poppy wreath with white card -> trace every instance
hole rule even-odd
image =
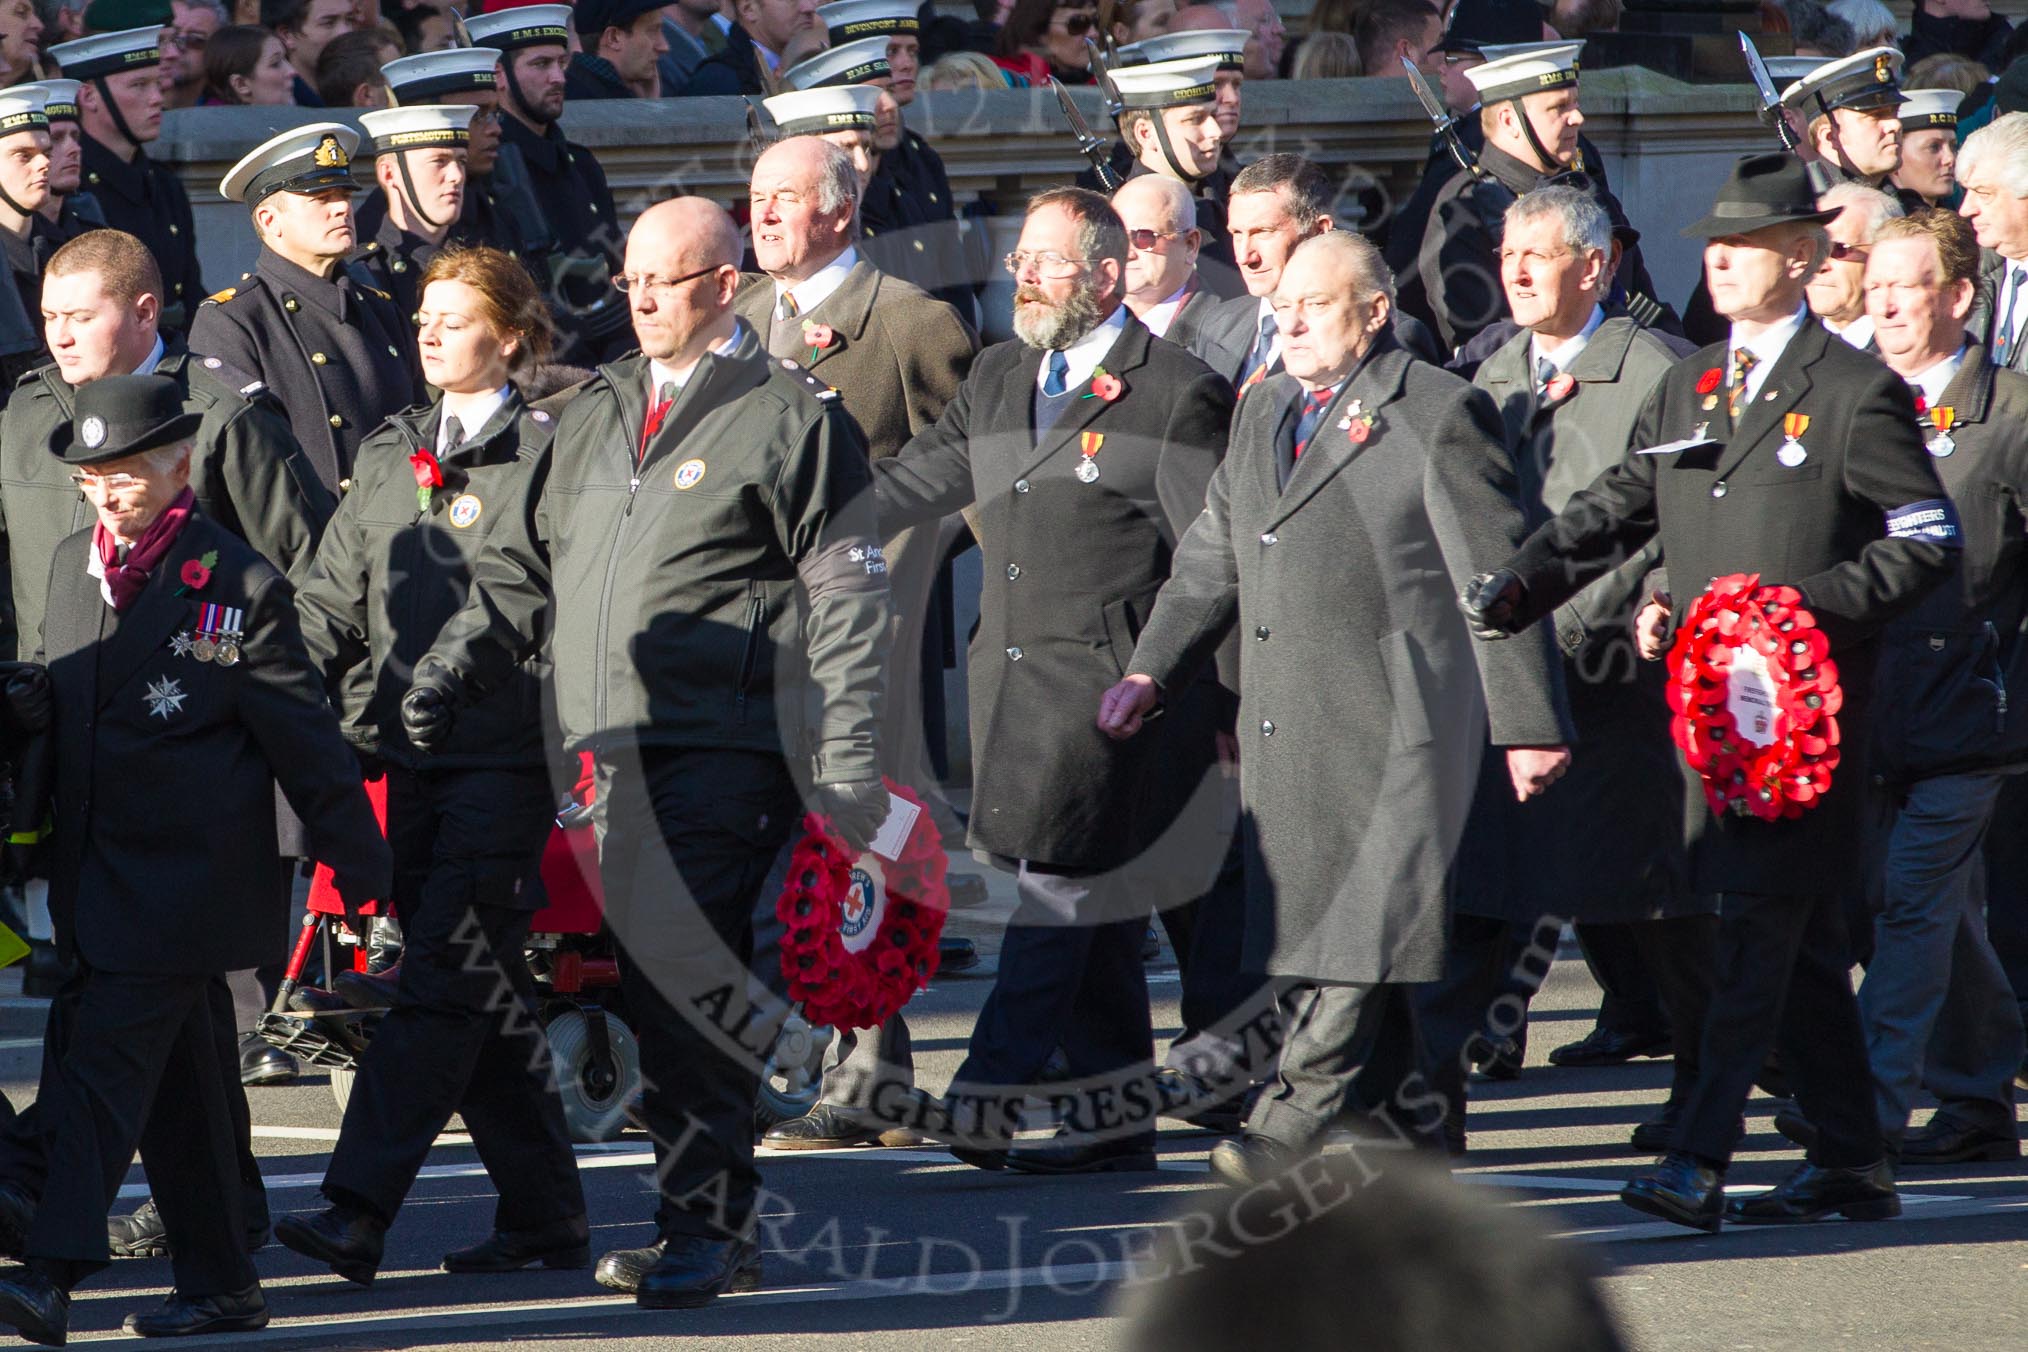
[[[1838,714],[1843,700],[1836,664],[1828,657],[1829,643],[1793,586],[1761,586],[1758,574],[1734,574],[1717,579],[1691,606],[1668,657],[1668,696],[1674,740],[1701,779],[1711,811],[1770,820],[1799,817],[1827,794],[1840,759]]]
[[[934,976],[939,958],[938,942],[948,913],[947,860],[940,838],[918,796],[889,778],[884,782],[896,806],[868,852],[856,858],[823,815],[806,813],[803,838],[795,844],[776,911],[785,928],[781,943],[781,965],[791,999],[800,1003],[807,1021],[837,1028],[875,1028],[896,1013]]]

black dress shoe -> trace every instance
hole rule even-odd
[[[1994,1162],[2019,1159],[2021,1152],[2018,1136],[1962,1122],[1938,1112],[1923,1127],[1907,1135],[1901,1145],[1899,1159],[1902,1164],[1939,1165],[1969,1162]]]
[[[0,1256],[18,1259],[23,1255],[27,1236],[36,1208],[36,1199],[24,1188],[15,1183],[0,1181]]]
[[[292,993],[288,1004],[291,1010],[324,1018],[345,1018],[363,1013],[341,994],[317,987],[305,986]]]
[[[601,1257],[595,1270],[595,1280],[606,1288],[637,1295],[643,1278],[661,1263],[672,1244],[711,1243],[716,1242],[676,1236],[675,1240],[661,1238],[649,1246],[639,1249],[610,1251]],[[735,1266],[724,1292],[743,1292],[758,1289],[761,1275],[761,1260],[758,1245],[749,1240],[738,1246]]]
[[[1598,1067],[1622,1065],[1638,1057],[1666,1055],[1672,1050],[1672,1039],[1669,1033],[1632,1033],[1595,1026],[1583,1039],[1554,1048],[1547,1056],[1551,1064],[1568,1067]]]
[[[260,1287],[256,1284],[240,1292],[188,1298],[172,1291],[161,1308],[151,1313],[127,1315],[123,1327],[127,1333],[143,1337],[175,1337],[253,1331],[266,1327],[269,1321],[269,1311]]]
[[[1773,1125],[1783,1137],[1807,1150],[1816,1146],[1819,1134],[1814,1124],[1807,1119],[1793,1100],[1787,1100],[1777,1105],[1772,1117]]]
[[[496,1231],[480,1244],[445,1255],[441,1263],[442,1270],[453,1273],[503,1273],[517,1271],[537,1263],[551,1269],[582,1269],[590,1264],[587,1218],[580,1216],[530,1230]]]
[[[985,879],[981,875],[953,873],[946,876],[946,887],[949,899],[949,907],[954,910],[975,908],[986,904],[989,900],[988,889]]]
[[[1890,1166],[1885,1161],[1860,1169],[1822,1168],[1805,1162],[1772,1191],[1751,1198],[1733,1201],[1726,1207],[1726,1219],[1748,1224],[1786,1224],[1818,1221],[1835,1212],[1853,1220],[1880,1220],[1900,1216],[1901,1206]]]
[[[1295,1148],[1256,1132],[1244,1132],[1238,1137],[1219,1142],[1210,1153],[1208,1161],[1211,1172],[1228,1182],[1244,1186],[1251,1186],[1277,1176],[1300,1156]]]
[[[332,991],[346,1000],[353,1008],[367,1010],[391,1008],[394,1004],[398,986],[400,965],[397,963],[378,973],[350,971],[340,972],[331,982]]]
[[[1497,1043],[1482,1044],[1475,1049],[1473,1058],[1480,1073],[1491,1079],[1510,1082],[1520,1075],[1525,1057],[1525,1035],[1518,1035],[1502,1039]]]
[[[1635,1209],[1684,1226],[1708,1232],[1719,1231],[1725,1211],[1723,1173],[1686,1154],[1671,1151],[1648,1170],[1634,1177],[1620,1192],[1622,1202]]]
[[[954,974],[966,971],[979,966],[980,959],[976,945],[971,939],[946,934],[939,937],[939,974]]]
[[[1165,1065],[1153,1073],[1162,1116],[1187,1122],[1196,1127],[1222,1135],[1235,1135],[1243,1129],[1248,1091],[1244,1088],[1221,1097],[1219,1088],[1200,1075]]]
[[[150,1196],[131,1214],[108,1217],[108,1247],[114,1257],[123,1258],[167,1257],[172,1255],[164,1221],[154,1200]],[[257,1220],[248,1223],[245,1237],[247,1252],[253,1253],[266,1246],[272,1237],[272,1229],[264,1206]]]
[[[635,1293],[638,1306],[650,1309],[684,1309],[702,1307],[726,1292],[758,1289],[760,1278],[759,1248],[751,1241],[720,1240],[698,1236],[674,1236],[663,1241],[661,1258],[640,1276]]]
[[[1680,1105],[1673,1102],[1666,1104],[1659,1118],[1638,1124],[1631,1133],[1631,1144],[1642,1153],[1658,1155],[1668,1151],[1680,1114]],[[1746,1133],[1746,1124],[1743,1116],[1737,1121],[1734,1142],[1735,1149]]]
[[[23,965],[22,995],[32,998],[53,998],[72,973],[72,964],[65,961],[53,941],[31,941],[30,953]]]
[[[1152,1142],[1144,1138],[1132,1141],[1082,1140],[1060,1136],[1046,1143],[1012,1148],[1005,1155],[1006,1166],[1017,1172],[1054,1175],[1113,1172],[1150,1172],[1158,1168]]]
[[[287,1248],[325,1264],[337,1275],[367,1288],[372,1286],[383,1254],[386,1226],[375,1217],[350,1207],[332,1206],[310,1217],[285,1216],[274,1224],[275,1236]]]
[[[29,1268],[15,1268],[0,1277],[0,1324],[14,1328],[22,1338],[41,1345],[62,1346],[66,1343],[70,1299],[67,1293],[43,1275]]]
[[[266,1087],[292,1083],[299,1077],[299,1067],[296,1060],[257,1034],[249,1034],[242,1038],[240,1045],[240,1069],[242,1085],[246,1087]]]
[[[927,1138],[919,1132],[903,1127],[884,1128],[864,1124],[832,1105],[820,1103],[807,1114],[777,1124],[764,1132],[762,1144],[782,1150],[808,1150],[862,1146],[906,1147],[923,1144]]]

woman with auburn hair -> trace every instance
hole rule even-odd
[[[531,918],[543,901],[538,869],[554,811],[542,728],[546,662],[532,657],[506,682],[477,696],[449,741],[425,757],[405,737],[400,708],[415,665],[464,602],[492,525],[526,506],[546,471],[553,417],[526,404],[518,384],[549,349],[548,313],[525,269],[505,252],[482,247],[444,250],[425,269],[417,318],[423,372],[438,398],[392,417],[360,445],[351,486],[326,530],[297,602],[307,643],[369,778],[385,775],[386,826],[395,861],[392,902],[405,934],[400,964],[378,977],[334,983],[350,1004],[392,1003],[361,1060],[323,1187],[328,1209],[277,1225],[277,1239],[360,1285],[370,1285],[381,1261],[383,1238],[433,1143],[454,1113],[461,1114],[500,1197],[493,1235],[442,1260],[449,1272],[506,1272],[528,1266],[581,1267],[589,1263],[586,1209],[523,950]]]
[[[1097,30],[1110,33],[1116,46],[1125,46],[1169,32],[1174,18],[1180,7],[1176,0],[1099,0]]]

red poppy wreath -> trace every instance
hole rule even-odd
[[[1719,577],[1693,604],[1669,654],[1667,699],[1673,713],[1672,732],[1689,765],[1700,775],[1711,811],[1770,820],[1798,817],[1822,801],[1840,759],[1838,719],[1843,699],[1828,641],[1794,587],[1760,585],[1757,573]]]
[[[813,812],[804,817],[805,836],[794,846],[776,910],[785,927],[780,961],[791,999],[800,1002],[809,1022],[840,1028],[876,1027],[902,1008],[934,976],[938,961],[938,943],[948,912],[945,851],[926,810],[919,814],[897,860],[886,861],[870,853],[856,858],[824,817]],[[885,782],[889,792],[921,807],[921,799],[891,779]]]

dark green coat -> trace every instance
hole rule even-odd
[[[572,747],[719,747],[810,759],[820,782],[874,775],[889,603],[885,564],[875,537],[864,441],[834,393],[793,363],[772,361],[742,321],[733,352],[703,357],[638,461],[648,400],[649,361],[639,353],[600,368],[559,417],[554,441],[496,525],[464,609],[444,628],[418,674],[445,671],[480,696],[511,678],[546,643],[554,655],[556,700],[563,736]],[[804,714],[806,681],[814,682],[821,711],[811,727]]]
[[[440,461],[446,484],[433,491],[427,514],[421,511],[409,456],[419,448],[438,445],[442,400],[395,415],[361,446],[353,485],[328,526],[297,600],[306,642],[356,744],[396,764],[451,767],[543,764],[544,756],[543,690],[548,664],[538,658],[526,662],[459,718],[448,742],[425,757],[411,746],[400,726],[399,707],[417,663],[468,597],[475,563],[554,435],[552,415],[527,408],[517,390],[490,420]],[[363,663],[371,673],[367,682],[347,682],[346,673]]]

